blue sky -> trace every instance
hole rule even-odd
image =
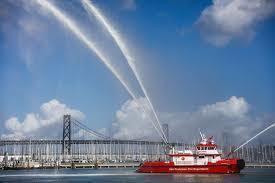
[[[244,26],[237,25],[233,32],[223,32],[209,21],[204,20],[199,21],[203,11],[213,5],[213,1],[164,1],[123,1],[92,1],[115,26],[133,52],[138,61],[138,67],[153,103],[158,113],[173,113],[194,111],[203,106],[227,100],[232,96],[243,97],[250,107],[250,116],[274,116],[275,108],[274,103],[275,67],[274,8],[266,16],[260,13],[264,10],[259,10],[259,18],[250,12],[246,15],[253,18]],[[98,58],[57,21],[34,10],[39,7],[25,1],[13,1],[5,0],[0,2],[0,83],[1,87],[0,98],[0,117],[1,133],[8,133],[5,122],[12,117],[16,117],[22,122],[28,113],[39,113],[42,104],[54,99],[85,114],[85,121],[92,129],[108,128],[116,120],[116,113],[130,97],[126,91],[118,81],[102,63],[98,62]],[[113,56],[114,60],[122,57],[119,50],[97,23],[90,19],[80,3],[68,1],[50,1],[69,15],[84,28],[87,33],[96,39],[106,53]],[[206,36],[227,35],[231,40],[216,42]],[[125,77],[137,88],[136,84],[130,72],[126,68]],[[209,33],[209,26],[215,30]],[[25,6],[19,6],[21,2]]]

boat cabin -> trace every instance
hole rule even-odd
[[[213,137],[211,137],[207,139],[204,134],[201,134],[201,139],[200,143],[196,145],[193,149],[181,151],[176,151],[172,147],[172,149],[168,155],[170,157],[170,161],[174,162],[175,165],[206,165],[209,163],[207,162],[215,163],[220,160],[221,160],[221,153],[218,149],[218,147],[215,143],[213,139]]]

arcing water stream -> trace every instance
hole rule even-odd
[[[92,51],[96,54],[99,58],[115,76],[122,84],[134,100],[138,98],[130,88],[127,83],[120,74],[117,70],[111,63],[109,59],[100,51],[90,39],[88,39],[74,21],[70,19],[67,15],[60,10],[54,5],[48,1],[44,0],[35,0],[39,5],[54,15],[56,19],[66,26],[72,33]],[[157,123],[159,127],[152,123],[160,136],[167,144],[167,139],[160,124],[158,117],[151,102],[147,92],[135,66],[135,60],[131,57],[127,48],[125,44],[118,33],[111,25],[95,6],[87,0],[82,0],[83,5],[88,12],[93,14],[102,25],[106,28],[109,33],[113,38],[118,46],[125,57],[137,80],[143,92],[156,119]],[[260,135],[275,126],[275,122],[245,142],[233,151],[234,152],[238,151],[241,148]],[[143,112],[147,112],[143,105]]]
[[[98,57],[107,67],[122,84],[134,100],[138,98],[130,88],[127,83],[120,74],[117,70],[111,63],[109,59],[101,52],[91,40],[87,37],[85,35],[73,20],[71,19],[64,13],[53,4],[51,2],[44,0],[36,0],[37,3],[46,10],[52,14],[53,14],[56,19],[67,27],[78,39],[86,45],[89,49],[95,53]],[[142,89],[145,94],[147,100],[156,118],[161,130],[160,131],[159,133],[159,129],[155,126],[154,122],[153,125],[162,139],[167,143],[167,139],[161,127],[155,111],[145,89],[144,88],[138,76],[137,78],[138,80],[141,85]],[[133,70],[135,74],[137,73],[135,68],[132,63],[131,65]],[[126,46],[122,46],[123,50],[125,50]],[[145,112],[146,110],[143,105],[143,111]],[[130,59],[130,58],[127,54],[127,58]],[[123,42],[122,45],[124,45]]]
[[[96,17],[97,20],[104,26],[107,31],[112,37],[123,54],[126,59],[129,66],[133,72],[138,82],[153,113],[155,118],[163,137],[165,138],[165,142],[168,142],[165,134],[162,128],[158,117],[150,99],[147,91],[145,88],[141,78],[138,72],[136,67],[134,58],[131,56],[129,50],[128,50],[126,45],[123,40],[119,34],[112,26],[109,22],[103,15],[100,11],[100,10],[95,7],[89,0],[82,0],[82,4],[88,13],[91,14]]]
[[[263,130],[258,133],[254,136],[245,142],[233,151],[233,153],[237,151],[244,146],[254,139],[260,135],[273,127],[275,127],[275,123],[272,124]]]
[[[63,24],[81,41],[92,51],[96,54],[99,58],[108,68],[122,84],[126,89],[131,96],[135,96],[134,95],[133,91],[129,88],[126,82],[122,77],[117,71],[116,69],[100,50],[98,49],[92,41],[85,36],[85,35],[76,24],[73,20],[72,20],[64,13],[60,10],[53,4],[48,1],[44,0],[36,0],[37,3],[46,10],[54,15],[55,18]]]

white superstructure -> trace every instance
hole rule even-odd
[[[215,163],[220,160],[221,160],[221,151],[217,149],[217,145],[215,143],[213,139],[213,137],[211,137],[207,139],[204,134],[200,133],[201,135],[201,140],[199,144],[198,144],[193,148],[189,150],[180,151],[176,151],[173,147],[170,151],[169,155],[171,159],[175,164],[176,165],[205,165],[209,163],[207,162]]]

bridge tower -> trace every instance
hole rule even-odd
[[[62,151],[63,157],[64,159],[64,155],[70,155],[71,153],[71,115],[67,115],[69,114],[63,116],[63,132],[62,147]]]

